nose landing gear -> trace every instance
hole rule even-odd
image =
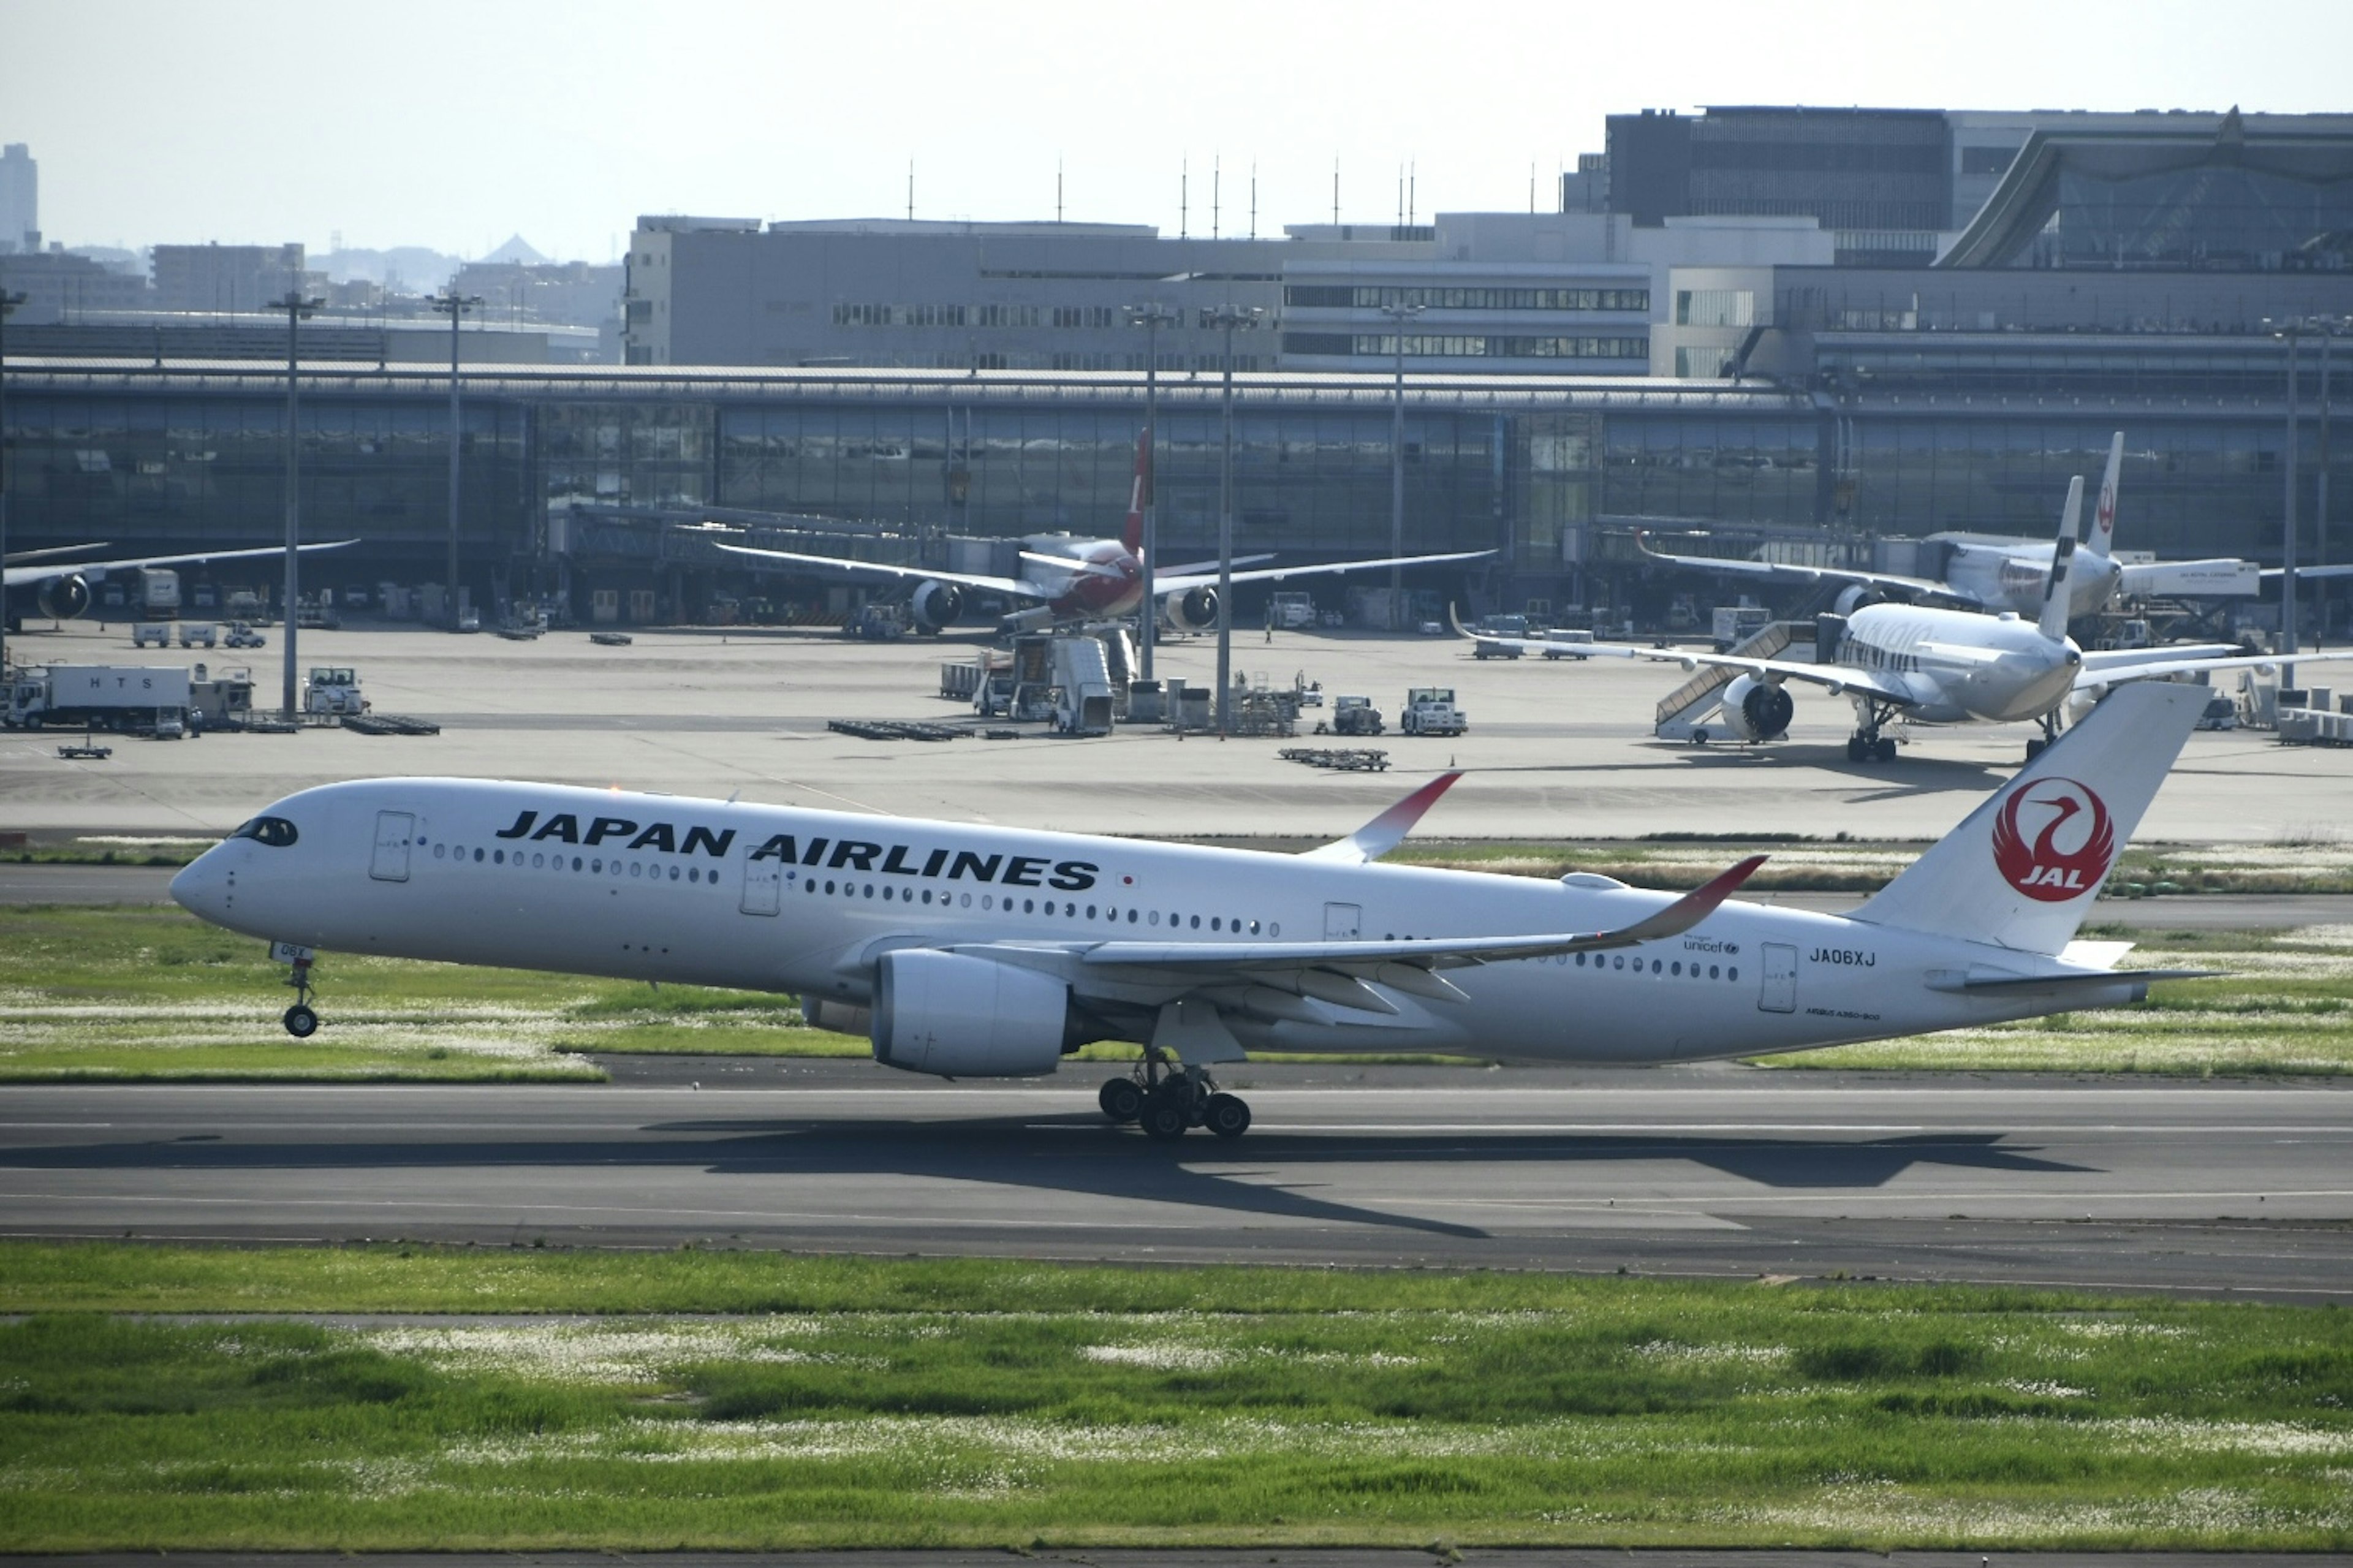
[[[1114,1123],[1138,1122],[1146,1136],[1157,1142],[1174,1142],[1194,1126],[1205,1127],[1221,1140],[1239,1138],[1250,1125],[1251,1114],[1246,1100],[1219,1089],[1205,1068],[1167,1063],[1164,1053],[1148,1050],[1145,1061],[1133,1076],[1107,1080],[1099,1090],[1099,1106]]]
[[[306,1039],[315,1033],[321,1024],[318,1015],[310,1004],[311,996],[311,974],[315,956],[311,950],[288,943],[273,943],[272,956],[289,963],[290,973],[284,984],[297,990],[297,1001],[282,1014],[281,1023],[289,1035],[298,1039]]]

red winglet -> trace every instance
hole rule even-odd
[[[1657,913],[1617,934],[1638,941],[1655,940],[1682,933],[1696,925],[1731,896],[1769,857],[1758,854],[1739,862],[1704,885]]]
[[[1461,770],[1444,773],[1384,811],[1348,837],[1307,852],[1312,856],[1365,861],[1374,860],[1396,847],[1444,793],[1463,775]]]

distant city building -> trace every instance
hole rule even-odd
[[[89,258],[58,250],[16,253],[0,252],[0,290],[26,295],[26,303],[10,318],[11,348],[25,353],[22,332],[37,324],[86,321],[92,313],[137,309],[148,303],[148,284],[143,277],[110,268]]]
[[[37,194],[37,164],[26,143],[10,143],[0,149],[0,254],[35,252],[40,248]]]
[[[485,260],[462,264],[451,284],[462,295],[480,297],[485,318],[512,325],[547,322],[598,329],[619,318],[626,269],[620,266],[595,266],[581,262],[561,263]]]
[[[167,311],[237,312],[256,310],[293,290],[304,289],[312,281],[305,272],[304,247],[299,244],[274,246],[157,245],[151,253],[155,307]]]

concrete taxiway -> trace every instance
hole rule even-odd
[[[66,1086],[12,1088],[0,1118],[0,1231],[15,1235],[172,1237],[262,1242],[371,1238],[665,1247],[684,1241],[891,1254],[973,1254],[1124,1261],[1479,1266],[1733,1277],[1831,1275],[2353,1300],[2353,1091],[2323,1088],[1774,1075],[1731,1067],[1643,1071],[1248,1067],[1230,1076],[1259,1117],[1243,1140],[1159,1145],[1104,1123],[1092,1103],[1100,1068],[1032,1084],[980,1087],[904,1079],[867,1062],[669,1062],[615,1064],[636,1080],[602,1087]]]
[[[1470,773],[1423,825],[1426,837],[1585,838],[1669,832],[1781,833],[1918,840],[1940,836],[2019,766],[2029,726],[1918,730],[1895,764],[1849,764],[1842,756],[1852,712],[1841,700],[1801,690],[1790,744],[1759,748],[1670,743],[1650,738],[1657,700],[1685,678],[1678,667],[1617,661],[1476,660],[1461,639],[1251,631],[1236,641],[1233,665],[1255,682],[1320,681],[1326,694],[1366,693],[1392,716],[1389,773],[1336,773],[1281,760],[1284,745],[1360,744],[1314,738],[1218,741],[1134,728],[1083,742],[1051,739],[1031,725],[1018,739],[877,743],[827,731],[828,718],[967,720],[965,706],[938,698],[940,663],[975,656],[977,635],[872,645],[819,632],[642,631],[628,647],[596,647],[576,630],[527,643],[387,626],[302,634],[300,663],[355,666],[378,710],[436,720],[440,736],[374,738],[336,731],[120,743],[104,762],[60,759],[58,733],[0,732],[0,830],[219,834],[291,789],[338,779],[393,773],[500,776],[1034,826],[1143,835],[1332,837],[1352,831],[1421,779],[1451,765]],[[2141,838],[2293,845],[2329,840],[2353,821],[2353,752],[2282,746],[2263,732],[2196,734],[2147,821]],[[76,622],[10,640],[20,660],[141,663],[124,630]],[[1393,722],[1409,685],[1452,685],[1472,717],[1468,734],[1442,739],[1396,735]],[[1160,674],[1205,684],[1215,675],[1214,642],[1192,638],[1162,647]],[[250,660],[262,702],[273,706],[280,684],[275,647]],[[2306,663],[2302,678],[2326,685],[2330,667]]]

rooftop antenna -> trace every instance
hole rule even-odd
[[[1536,211],[1536,190],[1537,166],[1535,161],[1531,160],[1528,190],[1528,212],[1532,216]]]
[[[910,159],[908,166],[906,205],[906,216],[908,221],[913,222],[914,214],[914,187],[915,167],[913,159]]]
[[[1060,226],[1064,220],[1064,173],[1062,161],[1058,155],[1057,178],[1056,222]]]
[[[1221,153],[1213,153],[1212,220],[1212,239],[1219,237],[1221,191]]]
[[[1256,163],[1253,158],[1251,168],[1250,188],[1250,219],[1249,238],[1255,240],[1256,176]]]
[[[1180,238],[1188,237],[1188,213],[1189,162],[1188,158],[1180,159]]]
[[[1341,172],[1339,156],[1335,153],[1333,176],[1333,197],[1332,222],[1336,227],[1340,221],[1340,179]]]
[[[1407,223],[1409,227],[1415,223],[1417,215],[1417,195],[1418,164],[1409,161],[1408,175]]]
[[[1406,181],[1404,166],[1400,165],[1398,172],[1396,198],[1397,204],[1394,222],[1401,229],[1405,221],[1405,192]]]

